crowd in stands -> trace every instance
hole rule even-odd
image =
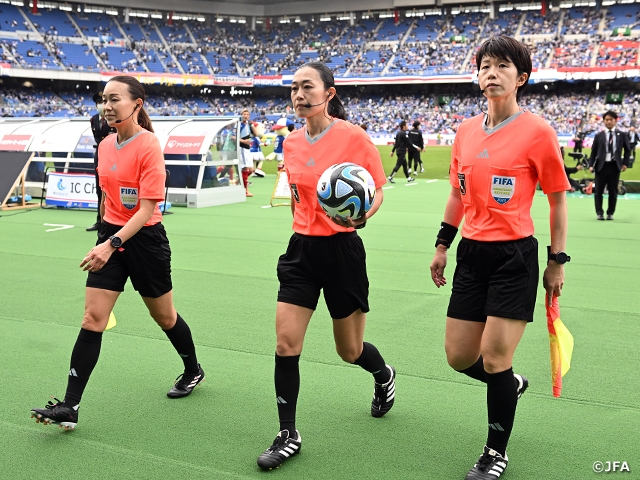
[[[464,119],[478,114],[487,108],[484,99],[476,94],[460,94],[453,90],[447,95],[400,95],[394,94],[365,96],[345,94],[341,95],[347,111],[348,119],[356,124],[367,123],[370,133],[393,133],[401,120],[420,120],[425,133],[453,134]],[[611,108],[619,112],[619,124],[625,128],[630,127],[631,119],[640,113],[640,94],[626,96],[622,105],[611,106],[606,104],[604,95],[570,94],[525,93],[520,102],[520,106],[544,117],[560,135],[571,135],[581,128],[587,131],[596,130],[601,126],[601,114]],[[168,94],[148,94],[145,107],[151,115],[169,116],[184,115],[239,115],[244,107],[252,110],[252,119],[271,125],[282,115],[292,115],[287,97],[254,98],[248,97],[178,96]],[[89,94],[74,92],[62,92],[56,95],[42,91],[23,89],[6,89],[0,96],[0,116],[36,116],[40,117],[89,116],[95,113],[95,107]]]
[[[596,66],[634,66],[639,62],[634,47],[611,46],[613,27],[635,28],[640,25],[640,6],[636,4],[617,4],[599,11],[591,7],[575,7],[553,11],[517,10],[517,4],[491,18],[488,13],[466,12],[410,18],[402,17],[396,25],[392,19],[365,15],[351,24],[349,20],[313,21],[306,23],[273,23],[268,30],[261,24],[251,31],[247,23],[176,21],[170,26],[161,20],[134,18],[127,24],[123,18],[96,14],[66,13],[61,10],[41,9],[37,17],[23,7],[2,4],[0,10],[7,9],[7,22],[0,21],[0,48],[2,61],[23,68],[99,71],[99,70],[229,75],[272,75],[289,74],[309,60],[319,60],[329,64],[337,76],[360,76],[469,73],[474,71],[472,51],[487,37],[500,34],[517,35],[531,44],[536,69],[547,66],[569,68]],[[83,47],[81,56],[75,49],[78,44]],[[13,32],[11,36],[3,36],[4,30]],[[31,21],[22,21],[25,14]]]

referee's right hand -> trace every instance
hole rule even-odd
[[[442,286],[446,285],[446,279],[443,274],[447,263],[447,249],[443,245],[439,245],[436,250],[433,260],[430,266],[431,277],[435,285],[439,288]]]

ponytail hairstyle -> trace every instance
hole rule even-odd
[[[150,132],[154,132],[151,121],[148,114],[144,108],[144,102],[146,98],[144,87],[142,85],[138,80],[131,76],[123,75],[112,77],[109,82],[113,81],[125,84],[127,85],[127,89],[130,96],[133,100],[141,99],[143,102],[143,106],[139,109],[137,119],[137,124]]]
[[[306,67],[315,69],[318,73],[324,85],[325,89],[335,88],[335,80],[332,72],[324,63],[316,61],[305,63],[301,68],[305,68]],[[330,116],[336,118],[343,120],[347,119],[346,111],[342,102],[337,93],[328,101],[327,111]]]

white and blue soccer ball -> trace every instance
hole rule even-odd
[[[317,198],[322,209],[331,217],[341,216],[350,217],[354,220],[360,219],[369,211],[374,202],[376,189],[374,180],[370,173],[362,166],[352,163],[341,163],[329,167],[321,176],[317,185]]]

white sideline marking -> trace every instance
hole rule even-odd
[[[403,186],[407,187],[417,185],[417,182],[416,181],[412,181],[414,182],[407,183]]]
[[[272,208],[272,206],[270,205],[266,205],[261,207],[263,209]]]
[[[46,230],[46,232],[49,232],[61,230],[74,228],[74,225],[55,224],[51,224],[45,223],[44,226],[48,226],[57,227],[59,228],[55,228]]]
[[[433,183],[439,181],[436,179],[429,179],[431,180],[427,180],[426,183]]]
[[[385,190],[392,189],[395,187],[393,186],[386,186],[381,188],[383,189],[381,190]]]

